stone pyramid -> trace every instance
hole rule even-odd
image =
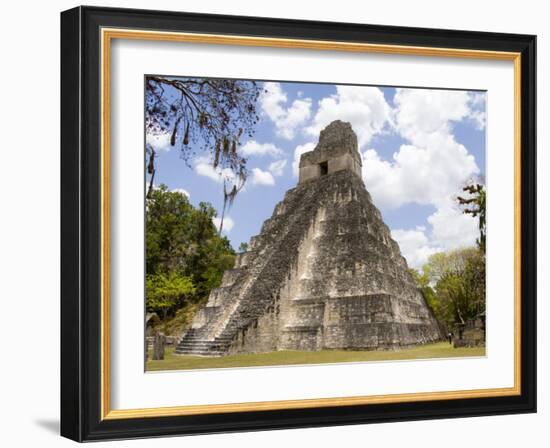
[[[234,268],[225,272],[221,286],[211,291],[208,302],[196,315],[191,326],[176,348],[176,353],[208,356],[288,350],[353,349],[357,350],[388,349],[435,341],[441,338],[438,324],[408,271],[407,264],[364,185],[361,175],[361,163],[356,136],[349,123],[334,121],[324,129],[314,150],[301,155],[298,186],[286,192],[284,200],[276,205],[273,215],[263,223],[260,234],[251,239],[248,251],[237,256]]]

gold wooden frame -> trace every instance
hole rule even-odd
[[[101,202],[101,343],[101,420],[192,415],[250,411],[293,409],[439,400],[510,396],[521,395],[521,232],[521,53],[507,52],[358,43],[222,35],[148,31],[132,29],[102,28],[101,33]],[[514,309],[514,387],[504,388],[382,395],[238,403],[210,405],[198,405],[116,410],[110,408],[110,207],[110,51],[112,39],[121,39],[249,46],[373,53],[513,61],[514,66]]]

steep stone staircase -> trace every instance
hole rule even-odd
[[[226,353],[239,331],[247,327],[250,323],[259,318],[273,301],[275,292],[290,268],[291,261],[286,255],[293,250],[279,250],[283,247],[296,248],[309,226],[304,223],[308,220],[306,207],[301,207],[313,193],[307,188],[302,187],[289,190],[282,201],[276,206],[272,217],[265,221],[259,235],[251,238],[249,251],[238,255],[234,269],[225,271],[221,286],[212,291],[207,306],[201,311],[206,318],[203,327],[189,329],[176,348],[175,353],[182,355],[209,356],[219,356]],[[304,221],[300,226],[299,219]],[[219,308],[214,312],[213,307]]]

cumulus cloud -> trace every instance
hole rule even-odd
[[[480,173],[474,158],[463,145],[457,142],[453,134],[453,123],[468,120],[476,122],[478,127],[484,125],[484,96],[467,92],[455,91],[408,89],[397,89],[395,96],[391,122],[394,130],[408,142],[399,147],[390,160],[383,160],[374,148],[363,151],[363,175],[365,182],[377,205],[384,209],[397,208],[405,204],[414,203],[434,206],[437,210],[427,218],[430,230],[420,227],[413,229],[398,229],[391,231],[409,264],[415,267],[421,266],[435,252],[473,245],[478,235],[477,220],[463,214],[456,204],[455,197],[463,185]]]
[[[452,121],[460,121],[469,115],[470,111],[468,104],[470,99],[468,92],[462,91],[432,90],[420,89],[397,89],[394,98],[395,110],[395,127],[401,135],[416,145],[426,145],[429,137],[434,134],[450,134]]]
[[[486,126],[486,93],[480,92],[469,92],[469,100],[470,112],[469,116],[474,122],[478,130],[483,130]]]
[[[146,144],[151,145],[156,152],[168,151],[171,149],[170,140],[170,135],[166,133],[155,134],[147,133],[146,136]]]
[[[374,135],[382,132],[391,119],[391,108],[385,99],[382,91],[376,87],[342,86],[336,86],[336,93],[319,101],[317,111],[311,123],[305,130],[307,134],[317,137],[321,131],[331,122],[338,119],[344,121],[350,122],[358,137],[358,142],[360,147],[368,144]]]
[[[450,135],[438,135],[431,139],[431,145],[424,147],[419,147],[412,145],[402,145],[398,152],[394,153],[391,161],[381,159],[376,150],[370,149],[363,153],[363,175],[367,188],[371,193],[377,205],[383,208],[396,208],[408,203],[431,204],[438,207],[448,202],[449,196],[457,193],[463,183],[479,173],[479,169],[472,155]]]
[[[194,169],[197,174],[208,178],[218,183],[222,183],[224,180],[229,181],[235,181],[236,177],[234,172],[228,168],[214,168],[208,158],[200,157],[194,160]]]
[[[286,167],[287,161],[286,159],[282,159],[273,162],[269,165],[268,169],[271,173],[274,176],[278,176],[276,177],[282,176],[284,172],[284,168]]]
[[[300,98],[296,99],[288,106],[288,99],[287,95],[283,90],[280,83],[274,82],[267,82],[263,84],[265,91],[261,94],[259,99],[262,111],[266,115],[272,120],[275,125],[277,135],[283,138],[290,140],[294,138],[298,127],[304,124],[310,118],[312,102],[310,98]]]
[[[452,132],[452,122],[464,120],[473,113],[469,105],[472,101],[468,92],[418,89],[397,89],[394,99],[395,105],[392,122],[395,130],[410,143],[401,145],[390,161],[381,159],[375,149],[369,149],[363,152],[363,177],[368,188],[378,204],[384,208],[395,208],[407,203],[431,204],[439,208],[449,203],[450,196],[457,193],[465,181],[480,173],[474,158],[463,145],[456,141]]]
[[[268,171],[264,171],[259,168],[252,168],[251,173],[252,174],[251,181],[253,185],[263,185],[270,186],[275,185],[275,181],[273,175]]]
[[[297,178],[299,174],[299,168],[300,158],[303,153],[308,152],[314,150],[314,149],[316,145],[312,142],[309,142],[304,144],[296,146],[294,153],[294,159],[292,164],[293,174]]]
[[[427,221],[431,226],[431,232],[422,226],[411,229],[392,229],[392,236],[398,243],[402,252],[410,267],[418,268],[427,262],[429,256],[435,253],[473,246],[479,234],[477,220],[464,214],[456,205],[449,202],[428,217]]]
[[[454,204],[450,202],[438,209],[435,213],[428,217],[428,221],[432,226],[432,241],[439,246],[447,250],[470,246],[475,244],[476,239],[479,235],[478,225],[478,221],[470,216],[463,214],[461,210]]]
[[[240,151],[243,155],[247,156],[254,155],[261,156],[268,155],[274,157],[282,155],[283,151],[272,143],[259,143],[254,140],[248,140],[242,147]]]
[[[424,145],[427,138],[434,133],[445,134],[452,134],[452,123],[472,119],[479,129],[483,129],[485,125],[485,103],[486,97],[485,93],[461,91],[416,89],[397,89],[394,98],[395,107],[394,111],[395,125],[398,132],[413,143],[419,145]]]
[[[413,230],[396,229],[391,231],[392,236],[399,244],[402,254],[407,260],[409,267],[419,268],[428,261],[429,256],[441,250],[439,247],[433,245],[426,234],[424,227],[418,227]]]
[[[486,113],[483,109],[483,111],[479,110],[475,110],[471,112],[470,117],[474,122],[475,125],[478,130],[483,130],[486,126]]]
[[[190,193],[186,190],[182,188],[175,188],[170,191],[175,192],[176,192],[188,197],[188,198],[190,197]]]
[[[232,218],[228,216],[224,217],[222,233],[229,233],[233,228],[235,223],[234,222]],[[221,218],[217,217],[213,217],[212,220],[216,228],[219,231],[220,226],[221,222]]]

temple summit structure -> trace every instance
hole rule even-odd
[[[211,291],[208,302],[196,315],[191,326],[175,349],[177,354],[216,356],[229,354],[267,352],[281,350],[308,350],[342,349],[359,350],[391,349],[436,341],[441,338],[438,323],[408,270],[407,263],[364,185],[361,174],[362,164],[356,136],[349,123],[334,121],[321,131],[318,143],[314,150],[301,155],[298,186],[286,192],[284,199],[276,205],[272,216],[263,223],[260,234],[251,238],[248,251],[237,255],[234,268],[225,272],[221,286]]]

